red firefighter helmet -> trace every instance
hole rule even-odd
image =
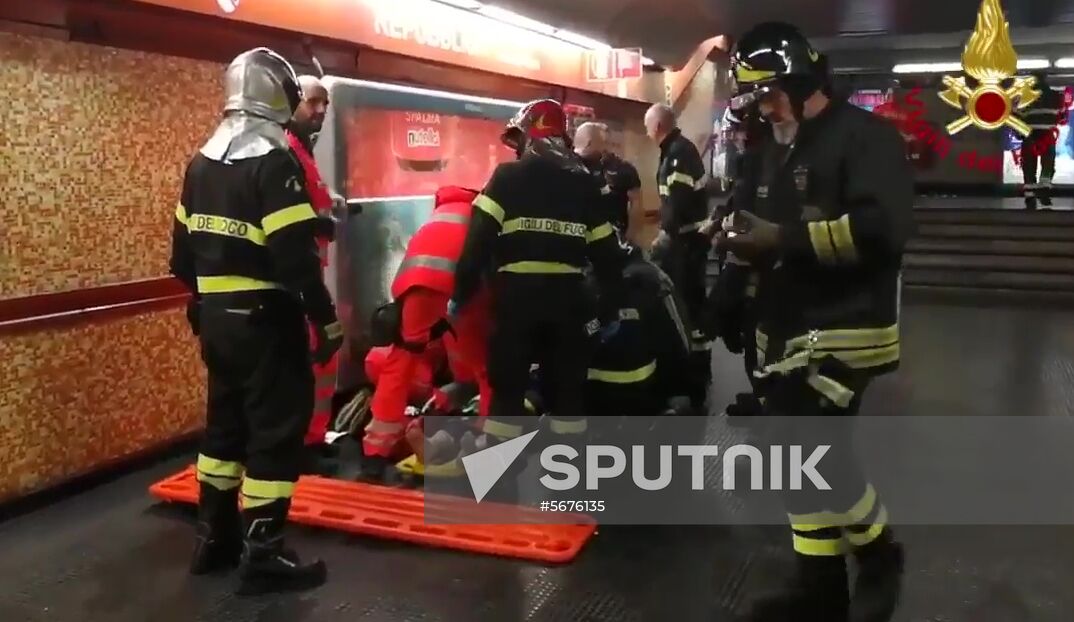
[[[533,140],[557,137],[567,139],[568,135],[566,114],[561,104],[553,99],[543,99],[529,102],[523,106],[507,124],[501,136],[501,141],[519,153],[524,150],[529,141]]]

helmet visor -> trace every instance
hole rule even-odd
[[[767,94],[773,92],[774,89],[772,84],[749,84],[737,90],[738,94],[734,96],[730,99],[729,105],[732,110],[742,110],[758,103],[761,98]]]

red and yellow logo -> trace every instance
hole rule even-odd
[[[965,111],[965,115],[947,125],[947,132],[953,135],[972,125],[984,130],[994,130],[1008,125],[1024,137],[1030,133],[1030,127],[1015,115],[1016,111],[1026,108],[1040,97],[1040,91],[1034,89],[1035,77],[1013,77],[1017,70],[1017,56],[1009,35],[1009,25],[1005,18],[1000,0],[982,0],[977,16],[976,25],[964,48],[962,63],[964,72],[976,80],[976,87],[969,86],[965,77],[943,76],[943,83],[947,88],[938,95],[948,105]]]

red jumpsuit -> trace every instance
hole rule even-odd
[[[402,303],[401,337],[404,342],[420,346],[429,342],[431,329],[445,316],[454,283],[455,263],[461,254],[476,191],[449,186],[437,191],[433,215],[412,237],[392,286],[391,296]],[[398,346],[391,346],[374,393],[371,406],[373,420],[366,429],[363,445],[366,456],[389,457],[392,449],[403,436],[408,395],[422,355]],[[452,375],[456,381],[477,383],[482,406],[489,404],[491,399],[486,366],[490,297],[486,290],[466,307],[453,324],[455,335],[444,334],[443,341]]]
[[[306,446],[323,444],[332,413],[332,400],[334,395],[338,357],[338,353],[325,365],[312,364],[315,381],[315,400],[313,414],[305,440]],[[299,138],[288,130],[287,135],[291,147],[305,172],[306,184],[314,211],[319,215],[330,212],[332,205],[332,199],[320,175],[313,157]],[[322,238],[318,238],[322,267],[327,266],[329,240]],[[311,343],[317,338],[311,323],[309,327]]]

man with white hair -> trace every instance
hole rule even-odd
[[[613,153],[609,147],[608,127],[604,123],[586,122],[577,128],[574,139],[574,149],[594,174],[598,177],[608,202],[606,218],[624,237],[631,221],[630,215],[640,207],[641,182],[637,170],[632,164]]]
[[[707,219],[708,207],[705,189],[705,170],[699,150],[678,128],[676,116],[671,107],[656,103],[645,113],[644,122],[647,135],[660,146],[660,158],[657,175],[658,188],[661,199],[660,222],[661,231],[653,246],[653,259],[671,279],[685,304],[691,323],[697,326],[705,306],[706,294],[706,264],[711,245],[701,231]],[[702,331],[694,329],[691,338],[695,362],[694,394],[690,397],[695,409],[703,410],[711,374],[711,344]]]

